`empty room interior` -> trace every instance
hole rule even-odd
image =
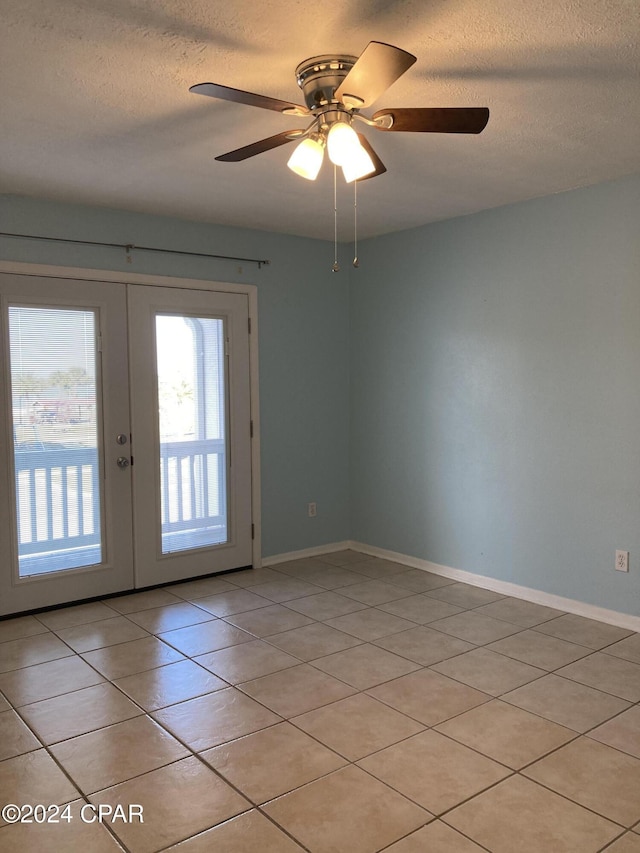
[[[0,25],[0,347],[0,851],[114,853],[640,853],[640,8],[636,1],[402,0],[309,7],[291,2],[144,0],[5,0]]]

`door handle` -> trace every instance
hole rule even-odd
[[[130,465],[130,461],[127,457],[123,456],[121,456],[117,458],[117,464],[121,469],[125,469],[126,468]]]

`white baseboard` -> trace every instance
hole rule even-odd
[[[512,583],[458,569],[437,564],[421,559],[354,541],[340,544],[340,548],[348,548],[376,557],[393,561],[461,582],[491,590],[509,596],[520,598],[528,601],[617,626],[631,631],[640,632],[640,617],[615,611]]]
[[[345,550],[351,547],[352,543],[346,541],[340,542],[332,543],[301,550],[289,552],[262,558],[262,566],[270,566],[282,562],[319,556],[337,551]]]

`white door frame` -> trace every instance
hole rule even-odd
[[[102,270],[8,261],[0,260],[0,272],[29,276],[108,282],[124,284],[138,284],[164,287],[207,290],[217,292],[246,294],[248,298],[249,316],[251,331],[249,338],[250,378],[250,404],[253,427],[253,439],[251,445],[251,506],[254,531],[252,546],[252,563],[255,568],[261,567],[261,488],[260,465],[260,431],[258,353],[258,289],[256,285],[212,281]]]

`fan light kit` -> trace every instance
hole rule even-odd
[[[305,106],[212,83],[202,83],[192,86],[189,91],[198,94],[280,112],[285,115],[311,119],[306,129],[288,130],[214,158],[223,162],[238,162],[294,141],[299,142],[287,164],[292,171],[308,180],[316,180],[323,162],[325,150],[335,167],[341,167],[346,183],[354,183],[386,173],[386,168],[364,135],[353,128],[356,122],[380,131],[391,132],[480,133],[488,122],[489,110],[483,107],[459,108],[391,108],[379,110],[370,117],[360,114],[361,110],[369,107],[416,62],[416,57],[401,49],[381,42],[371,41],[359,57],[348,55],[324,55],[312,57],[299,64],[296,70],[296,78],[305,100]]]

